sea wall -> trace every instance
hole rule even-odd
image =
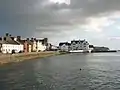
[[[46,52],[36,52],[26,53],[16,54],[10,55],[12,54],[5,55],[1,54],[0,57],[0,65],[11,63],[20,62],[25,60],[29,60],[38,58],[42,58],[52,56],[61,54],[58,52],[48,51]]]

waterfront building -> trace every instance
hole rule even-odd
[[[89,43],[85,40],[75,40],[71,41],[71,50],[81,50],[88,51],[89,49]]]
[[[36,38],[31,38],[31,41],[33,45],[32,52],[37,52],[37,42]]]
[[[14,40],[15,38],[10,35],[7,33],[6,32],[6,36],[1,38],[0,37],[1,50],[2,53],[12,53],[13,49],[15,52],[16,53],[20,53],[18,52],[23,51],[23,44],[20,43]]]
[[[31,38],[31,42],[33,43],[33,52],[36,52],[45,51],[47,48],[48,43],[47,45],[48,42],[48,39],[46,38],[42,39],[36,38]]]
[[[52,50],[52,46],[51,43],[47,43],[46,48],[47,51],[51,51]]]
[[[51,51],[56,51],[60,48],[58,46],[52,45],[51,46]]]
[[[26,53],[34,51],[33,50],[33,44],[29,39],[28,37],[26,40],[22,40],[24,44],[24,52]]]
[[[48,39],[46,38],[42,39],[36,38],[31,38],[31,42],[33,43],[33,52],[36,52],[45,51],[47,48]]]
[[[48,50],[50,50],[51,46],[51,44],[48,44],[48,38],[41,38],[43,39],[36,38],[38,39],[34,38],[31,38],[31,41],[29,38],[25,39],[21,39],[21,36],[14,37],[12,36],[8,33],[7,32],[5,37],[1,37],[0,40],[0,52],[7,53],[11,53],[13,49],[16,53],[21,52],[26,52],[24,53],[33,52],[38,52]]]
[[[37,52],[44,51],[46,50],[46,45],[44,43],[44,39],[40,39],[36,40],[37,42]]]
[[[59,47],[60,51],[67,51],[67,53],[70,49],[70,46],[71,44],[67,42],[61,42],[60,44],[59,42]]]

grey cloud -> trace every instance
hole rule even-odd
[[[51,4],[49,5],[47,4],[43,6],[42,4],[45,2],[47,2],[47,0],[0,0],[0,13],[1,11],[0,18],[0,28],[2,27],[3,29],[1,30],[5,29],[5,30],[1,32],[5,32],[5,31],[17,34],[21,34],[24,36],[30,36],[34,34],[34,33],[38,33],[38,35],[43,36],[47,33],[48,31],[49,33],[51,32],[54,34],[61,33],[61,37],[65,30],[69,32],[74,29],[72,27],[77,24],[81,24],[86,23],[85,19],[91,16],[95,16],[98,15],[102,13],[110,12],[120,10],[120,5],[119,7],[120,1],[120,0],[91,0],[93,1],[85,0],[71,0],[71,4],[68,6],[64,4],[59,5],[55,4]],[[50,35],[46,34],[47,36],[46,37],[56,37],[58,36]],[[40,28],[40,27],[44,27],[45,28]]]

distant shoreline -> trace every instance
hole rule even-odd
[[[12,54],[5,55],[1,55],[0,58],[0,66],[6,64],[15,63],[24,61],[29,60],[40,58],[43,58],[56,55],[60,55],[62,53],[51,51],[48,51],[44,52],[36,52],[26,53],[16,54],[10,55]]]
[[[117,50],[112,50],[108,51],[93,51],[90,53],[108,53],[117,52]]]

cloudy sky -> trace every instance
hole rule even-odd
[[[4,33],[8,32],[12,34],[13,35],[20,35],[24,37],[48,37],[50,42],[54,43],[52,44],[56,44],[62,41],[69,41],[75,39],[84,39],[88,40],[91,44],[103,46],[107,46],[113,49],[120,49],[120,0],[70,0],[21,0],[0,0],[0,35],[4,35]]]

